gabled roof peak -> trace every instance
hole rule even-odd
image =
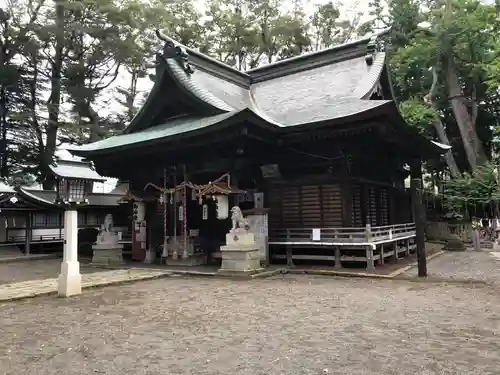
[[[368,55],[376,39],[381,36],[386,35],[391,29],[387,29],[380,32],[364,38],[351,42],[335,46],[318,51],[312,52],[289,58],[248,70],[243,72],[220,61],[191,48],[187,47],[162,33],[161,31],[157,30],[158,37],[167,43],[183,50],[189,55],[189,63],[196,67],[234,83],[247,87],[254,82],[260,82],[266,80],[331,63]]]
[[[259,82],[302,71],[342,61],[365,56],[371,53],[376,53],[376,42],[379,37],[386,34],[389,30],[389,28],[379,33],[351,42],[338,45],[317,51],[304,54],[275,62],[246,71],[252,79],[252,82]]]

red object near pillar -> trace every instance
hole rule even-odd
[[[147,230],[146,221],[141,221],[139,222],[134,222],[133,226],[132,237],[132,259],[138,261],[144,261],[146,256],[147,240],[147,234],[146,236]]]

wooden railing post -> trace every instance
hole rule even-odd
[[[367,223],[365,229],[365,235],[366,241],[368,244],[366,247],[366,253],[367,269],[369,270],[373,270],[374,268],[374,261],[373,256],[374,250],[372,245],[371,244],[373,235],[371,229],[371,225]]]
[[[292,249],[291,245],[287,244],[286,247],[286,252],[287,266],[293,266]],[[290,230],[288,228],[286,231],[286,241],[288,244],[291,240]]]
[[[366,242],[370,242],[372,241],[372,237],[371,224],[366,224],[365,229],[365,234]]]

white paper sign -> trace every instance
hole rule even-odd
[[[179,221],[183,221],[184,217],[184,210],[183,206],[179,206],[178,213],[178,219]]]
[[[216,196],[217,204],[217,219],[222,220],[226,220],[229,216],[229,200],[227,195],[218,195]]]
[[[315,241],[320,241],[321,239],[321,229],[316,228],[312,230],[312,240]]]
[[[208,208],[207,204],[204,204],[202,207],[202,220],[207,220],[208,218]]]

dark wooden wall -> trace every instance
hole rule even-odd
[[[385,186],[381,186],[375,183],[353,183],[348,186],[347,198],[342,189],[346,186],[339,183],[328,183],[308,184],[304,183],[286,184],[271,184],[268,188],[266,194],[266,206],[270,208],[269,219],[269,225],[271,229],[286,228],[316,228],[339,227],[362,227],[368,223],[374,226],[379,226],[402,223],[411,221],[411,211],[408,193]],[[346,211],[346,205],[351,206]]]

